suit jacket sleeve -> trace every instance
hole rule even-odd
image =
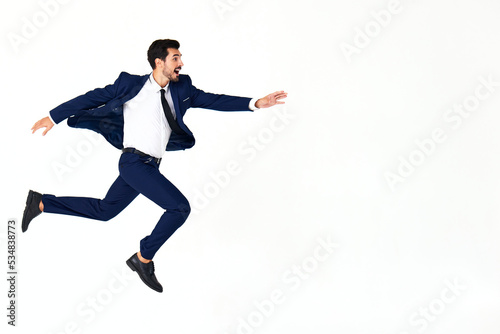
[[[70,117],[83,110],[90,110],[95,109],[105,104],[117,96],[117,87],[119,86],[119,82],[123,75],[123,72],[114,83],[106,86],[103,88],[98,88],[70,100],[51,110],[50,115],[53,120],[57,124],[69,117]]]
[[[190,78],[188,77],[190,87],[191,91],[190,94],[192,99],[190,107],[199,108],[211,109],[221,111],[252,111],[249,107],[250,102],[251,98],[219,94],[207,93],[202,90],[196,88],[192,83]]]

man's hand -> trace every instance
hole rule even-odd
[[[278,91],[273,93],[272,93],[256,101],[255,106],[258,108],[266,108],[271,107],[277,104],[283,104],[286,102],[280,101],[278,101],[287,97],[287,93],[283,91]]]
[[[49,117],[45,117],[35,123],[31,129],[33,134],[34,133],[39,129],[41,128],[45,128],[45,130],[42,134],[42,136],[46,136],[45,135],[54,125],[54,124],[50,119]]]

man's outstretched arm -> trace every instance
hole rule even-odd
[[[188,107],[209,109],[221,111],[246,111],[255,110],[261,108],[267,108],[275,105],[276,104],[282,104],[285,102],[278,101],[287,97],[287,93],[283,91],[277,91],[259,99],[246,97],[234,96],[222,94],[207,93],[197,88],[193,85],[190,77],[186,75],[182,80],[186,80],[190,90],[189,96],[191,100]]]
[[[44,136],[47,132],[51,130],[54,125],[73,115],[80,110],[88,110],[97,108],[107,103],[113,99],[118,95],[117,91],[121,81],[131,77],[129,73],[122,72],[113,84],[108,85],[103,88],[97,88],[63,103],[49,112],[50,116],[43,118],[35,123],[31,129],[33,133],[42,128],[46,128],[42,135]]]

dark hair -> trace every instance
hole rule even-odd
[[[156,69],[155,59],[158,58],[164,61],[168,54],[168,48],[179,49],[180,45],[178,41],[169,39],[163,39],[161,40],[157,40],[153,42],[149,48],[147,53],[148,61],[153,69]]]

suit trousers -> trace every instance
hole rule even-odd
[[[84,197],[57,197],[53,195],[45,194],[41,197],[45,212],[69,215],[105,221],[112,219],[133,201],[141,193],[165,210],[152,232],[140,241],[140,251],[142,256],[147,259],[152,259],[159,249],[167,240],[186,220],[190,212],[189,203],[183,194],[166,178],[160,173],[158,164],[150,158],[131,153],[123,153],[120,158],[119,165],[119,175],[108,191],[104,199],[100,199]]]

